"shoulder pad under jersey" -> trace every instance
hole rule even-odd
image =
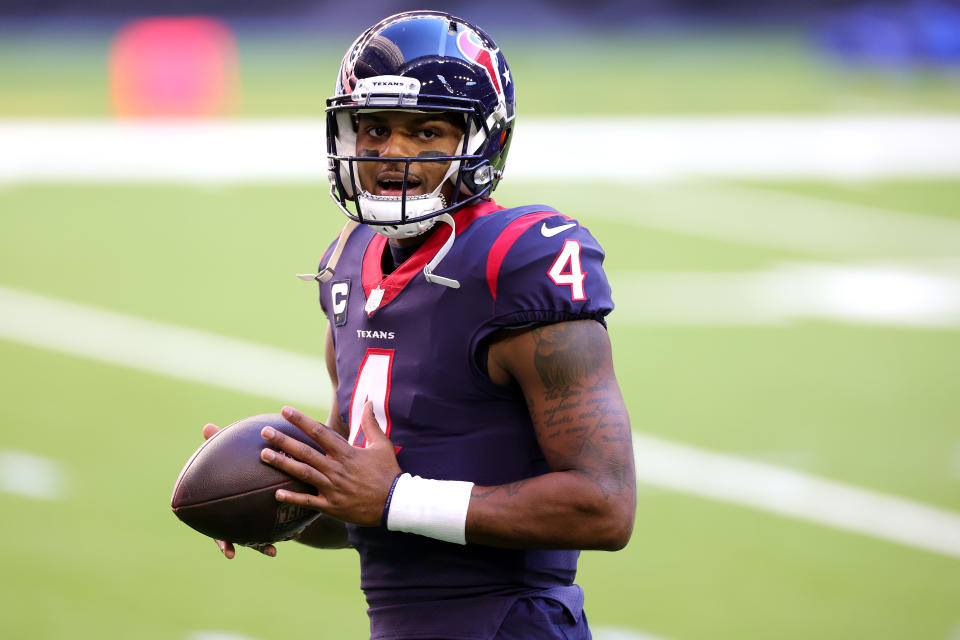
[[[613,309],[610,287],[603,269],[604,252],[588,230],[576,220],[552,211],[521,215],[506,225],[491,246],[486,263],[487,286],[494,301],[495,324],[505,326],[535,322],[549,322],[585,318],[600,320]]]

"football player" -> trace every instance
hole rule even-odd
[[[440,11],[414,11],[391,16],[366,31],[347,49],[327,111],[330,195],[350,220],[323,256],[318,274],[320,303],[327,317],[326,360],[335,391],[326,425],[286,406],[282,414],[320,444],[326,456],[267,427],[262,436],[289,456],[263,449],[263,460],[318,488],[318,496],[278,490],[277,500],[317,509],[326,515],[300,534],[299,541],[319,547],[351,546],[359,552],[372,638],[590,638],[581,590],[574,582],[580,549],[618,550],[627,544],[632,531],[636,496],[629,418],[615,377],[604,317],[614,308],[602,266],[603,250],[583,225],[545,205],[504,208],[490,198],[502,175],[515,124],[514,82],[503,54],[485,32],[468,22]],[[234,546],[220,541],[221,550],[232,558]]]

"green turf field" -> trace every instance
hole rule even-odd
[[[278,409],[279,399],[244,395],[2,342],[3,448],[35,453],[62,462],[70,481],[67,498],[48,502],[0,494],[8,524],[0,535],[8,568],[0,596],[11,605],[1,624],[6,637],[90,637],[185,637],[191,630],[226,629],[260,638],[309,637],[320,623],[335,637],[361,637],[365,622],[353,554],[283,547],[276,561],[245,553],[232,563],[174,519],[165,505],[179,466],[198,442],[201,425]],[[919,331],[804,323],[782,328],[640,328],[614,316],[611,322],[617,365],[636,429],[679,441],[774,463],[960,511],[955,362],[960,339],[956,331]],[[231,188],[50,186],[8,187],[0,192],[0,284],[307,353],[319,354],[323,323],[311,289],[291,276],[310,267],[340,221],[320,188],[255,186]],[[639,629],[668,638],[949,638],[960,621],[960,566],[957,559],[702,499],[641,487],[636,533],[626,552],[586,553],[581,576],[594,624]],[[606,247],[611,274],[644,270],[745,270],[798,255],[648,230],[598,217],[558,185],[504,186],[501,201],[527,201],[550,191],[565,210],[583,219]],[[777,189],[884,204],[892,193],[916,191],[918,184],[872,185],[851,197],[840,188],[806,184],[777,185]],[[927,198],[956,202],[960,192],[956,184],[924,183]],[[936,208],[913,207],[909,214],[934,214]],[[278,612],[279,604],[311,616]]]
[[[931,218],[960,226],[960,181],[926,179],[848,183],[798,181],[657,185],[504,183],[496,197],[504,205],[546,201],[584,222],[604,246],[618,306],[610,321],[616,364],[635,430],[699,448],[768,463],[960,513],[960,405],[957,401],[960,334],[955,326],[922,328],[798,318],[784,324],[728,327],[645,324],[630,316],[633,279],[640,273],[746,274],[797,263],[858,265],[862,255],[838,255],[648,226],[630,215],[635,208],[711,188],[738,197],[804,198],[808,207],[856,205],[888,210],[921,223]],[[0,338],[0,451],[32,454],[60,464],[66,491],[56,499],[34,499],[1,490],[0,638],[86,638],[207,639],[201,632],[227,632],[254,639],[363,638],[367,627],[355,553],[283,545],[276,560],[244,550],[228,563],[212,544],[176,521],[167,504],[178,470],[199,442],[202,425],[277,410],[283,401],[81,358]],[[324,321],[313,289],[292,276],[312,269],[342,221],[321,185],[239,185],[235,186],[15,184],[0,186],[0,288],[29,292],[309,355],[321,355]],[[588,614],[600,640],[619,629],[670,640],[960,639],[960,558],[641,484],[634,537],[625,551],[583,553],[580,574]],[[558,103],[549,96],[550,75],[538,69],[536,49],[521,50],[511,64],[533,84],[520,98],[530,113],[633,113],[953,109],[960,105],[956,82],[937,76],[901,81],[829,70],[791,38],[743,46],[717,40],[696,49],[663,43],[627,47],[645,89],[629,89],[631,102]],[[85,41],[8,61],[42,48],[26,41],[0,47],[0,117],[106,115],[101,43]],[[312,46],[269,47],[240,39],[246,92],[242,115],[304,115],[319,107],[330,83],[329,55]],[[912,266],[934,259],[955,273],[957,257],[912,248]],[[321,393],[307,409],[323,417],[327,402]],[[71,333],[71,317],[62,317],[62,333]],[[576,61],[585,69],[598,57]]]

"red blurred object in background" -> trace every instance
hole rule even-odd
[[[110,50],[110,82],[113,105],[116,115],[141,117],[158,116],[184,117],[226,115],[234,110],[239,96],[239,81],[236,41],[229,27],[219,20],[206,17],[141,18],[123,27],[116,35]]]

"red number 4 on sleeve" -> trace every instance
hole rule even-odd
[[[580,255],[581,246],[577,240],[566,240],[562,248],[547,274],[556,285],[569,285],[571,289],[571,298],[575,301],[586,300],[584,281],[586,274],[582,269]]]

